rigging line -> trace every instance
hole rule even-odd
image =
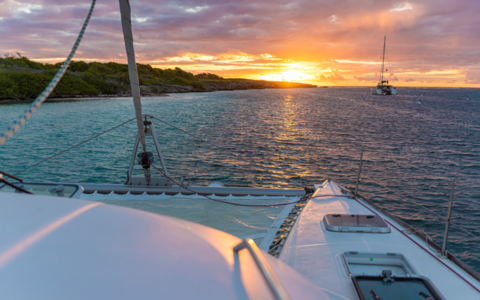
[[[373,179],[367,175],[366,174],[362,174],[362,176],[367,178],[374,183],[382,187],[399,196],[406,198],[414,198],[414,197],[394,190],[379,182]],[[438,216],[443,218],[445,216],[442,216],[419,204],[416,205],[418,205],[425,208],[427,210]]]
[[[391,69],[392,67],[392,65],[389,58],[388,49],[386,49],[386,65],[388,65]]]
[[[357,147],[365,145],[366,149],[369,148],[373,154],[382,155],[382,159],[389,159],[393,162],[400,166],[404,166],[406,161],[401,161],[397,160],[395,156],[390,153],[388,148],[377,144],[374,142],[366,142],[358,143],[353,141],[347,143]],[[346,164],[347,166],[355,160],[356,164],[358,161],[352,155]],[[396,147],[403,150],[408,147],[399,145],[395,145],[390,147]],[[327,142],[333,145],[333,143],[330,136]],[[408,162],[407,166],[412,167],[414,163]],[[440,179],[449,180],[449,178],[445,177],[440,177]],[[359,149],[354,149],[353,152],[359,152]],[[463,177],[457,174],[456,177],[458,178]],[[314,146],[308,145],[308,147],[316,148]],[[309,132],[308,131],[307,135],[308,134],[315,135]],[[302,131],[300,134],[305,135]],[[331,177],[334,178],[336,177]]]
[[[206,143],[212,146],[222,150],[236,157],[237,158],[241,157],[241,155],[231,151],[227,148],[222,146],[220,146],[214,143],[198,137],[180,128],[162,120],[154,116],[149,115],[145,115],[147,116],[178,130],[192,137],[193,138]],[[255,162],[251,160],[248,161],[255,166]],[[274,177],[271,174],[270,177]]]
[[[221,149],[228,153],[233,155],[236,158],[240,157],[240,155],[231,151],[228,149],[198,137],[176,126],[162,120],[154,116],[150,115],[146,115],[164,124],[172,127],[190,136],[195,139],[206,143],[218,149]],[[349,176],[354,176],[352,175],[346,175],[339,177],[334,177],[326,175],[328,176],[325,177],[330,178],[341,178]],[[255,162],[254,162],[250,160],[249,161],[253,166],[255,166]],[[274,179],[278,179],[269,174],[266,175],[268,175]],[[349,162],[350,162],[354,159],[352,158],[351,158]],[[292,175],[289,176],[293,177]]]
[[[343,179],[347,177],[349,177],[349,179],[355,179],[351,177],[353,177],[357,175],[355,174],[346,174],[348,175],[336,176],[337,175],[330,176],[326,176],[328,177],[335,181],[335,179],[340,180],[338,179]]]
[[[40,164],[49,160],[66,152],[74,148],[94,139],[104,134],[124,125],[136,119],[137,118],[133,118],[131,119],[107,130],[88,139],[73,146],[60,152],[49,157],[26,168],[14,174],[15,175],[16,175],[25,171]]]
[[[415,198],[412,196],[406,195],[399,192],[395,191],[380,183],[374,180],[368,176],[366,175],[361,175],[365,177],[366,177],[376,184],[385,188],[393,193],[406,198]],[[475,235],[459,226],[453,223],[450,223],[450,227],[451,226],[468,234],[475,238],[480,238],[480,236]],[[445,216],[442,216],[426,207],[422,205],[417,203],[416,205],[420,207],[441,218],[445,218]]]
[[[305,197],[293,202],[284,203],[270,204],[261,205],[261,204],[254,205],[250,204],[245,204],[230,202],[212,198],[204,194],[197,192],[186,187],[178,183],[155,166],[149,162],[149,165],[156,169],[160,173],[173,183],[182,188],[190,192],[194,193],[207,199],[213,201],[237,206],[256,207],[267,207],[284,206],[292,204],[296,204],[301,202],[305,202],[309,200],[314,198],[333,197],[352,197],[345,195],[322,195]]]
[[[462,239],[458,241],[453,241],[449,239],[449,243],[456,243],[461,245],[462,244],[465,242],[472,242],[477,240],[480,239],[480,237],[472,238],[467,238],[469,237]]]
[[[165,124],[178,130],[196,139],[204,142],[209,143],[208,141],[198,137],[192,134],[191,134],[184,130],[171,124],[164,121],[160,119],[153,116],[144,114],[144,116],[147,116],[151,118],[155,119],[160,122]],[[217,147],[219,147],[218,145]]]
[[[0,146],[4,144],[7,140],[9,138],[23,125],[42,104],[47,98],[55,88],[62,78],[66,71],[82,39],[92,14],[95,6],[96,0],[92,0],[92,3],[89,12],[81,30],[71,51],[68,57],[64,62],[61,67],[45,89],[27,109],[25,109],[24,113],[17,118],[3,133],[0,133]]]
[[[407,195],[400,192],[394,190],[376,181],[370,177],[366,175],[362,175],[365,177],[369,179],[374,183],[382,187],[399,196],[406,198],[414,198],[413,196]],[[443,218],[446,216],[442,216],[426,207],[420,204],[415,204],[421,207],[430,212],[438,217]]]
[[[391,160],[399,166],[405,168],[403,169],[411,168],[415,168],[420,169],[424,167],[416,167],[416,164],[410,161],[407,161],[408,157],[406,157],[406,155],[411,156],[411,154],[409,153],[404,153],[404,160],[401,161],[397,160],[397,157],[390,153],[393,151],[381,145],[376,145],[377,149],[373,148],[371,147],[373,146],[367,147],[371,150],[370,152],[377,155],[378,158],[380,156],[378,155],[383,155],[382,159],[389,159]],[[451,180],[451,178],[441,176],[437,176],[435,177],[444,180]],[[458,178],[464,179],[466,178],[461,175],[455,172],[455,177]],[[403,150],[407,148],[406,146],[402,146],[398,145],[399,146],[394,146],[396,147]]]
[[[255,205],[243,204],[225,201],[217,199],[215,199],[201,193],[199,193],[188,188],[175,181],[170,177],[160,170],[157,167],[150,163],[151,166],[153,167],[164,176],[173,183],[184,189],[188,191],[199,195],[209,200],[222,203],[227,204],[238,206],[255,207],[266,207],[285,206],[291,204],[295,204],[309,199],[312,197],[306,199],[302,198],[300,200],[292,202],[263,205]]]
[[[242,156],[238,154],[233,152],[226,148],[213,143],[201,138],[186,131],[180,128],[162,120],[154,116],[144,114],[144,116],[147,116],[178,130],[192,137],[193,138],[206,143],[219,149],[221,149],[233,155],[237,158]],[[352,157],[349,161],[349,163],[353,161]],[[317,148],[319,147],[312,146],[310,147]],[[255,162],[250,161],[250,162],[255,164]],[[341,176],[344,177],[346,176]]]

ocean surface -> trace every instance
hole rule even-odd
[[[209,142],[202,142],[160,122],[154,122],[170,174],[175,178],[191,178],[194,185],[204,185],[216,180],[228,186],[269,187],[294,187],[288,179],[312,186],[330,178],[348,187],[354,187],[362,145],[364,149],[359,193],[413,226],[424,231],[438,243],[442,243],[445,218],[452,180],[456,179],[452,222],[447,249],[480,272],[480,142],[480,91],[463,89],[419,89],[399,88],[397,96],[372,96],[367,88],[280,89],[178,94],[162,97],[143,98],[144,112],[159,118]],[[118,99],[46,103],[0,150],[0,170],[16,173],[35,163],[134,117],[131,99]],[[26,180],[68,182],[124,183],[135,138],[135,123],[131,122],[119,128],[18,175]],[[261,209],[228,207],[222,204],[212,204],[206,208],[212,215],[209,225],[237,235],[265,232],[278,212],[278,208]],[[4,130],[25,108],[26,104],[0,105],[0,130]],[[161,202],[149,199],[142,201],[118,200],[110,203],[161,213],[165,207]],[[188,202],[176,202],[174,215],[206,224],[198,215],[189,217],[189,212],[199,208]]]

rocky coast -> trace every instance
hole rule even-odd
[[[217,75],[208,73],[193,74],[179,68],[169,69],[154,68],[149,65],[137,64],[141,92],[143,96],[160,96],[175,93],[204,92],[275,88],[316,88],[317,86],[303,83],[254,80],[235,78],[223,78]],[[101,99],[131,96],[130,83],[127,64],[108,63],[72,61],[66,73],[46,101],[70,101],[84,99]],[[39,63],[18,55],[18,57],[12,56],[5,56],[0,59],[0,103],[13,103],[32,102],[43,90],[49,83],[60,67],[61,62],[54,65]]]
[[[168,84],[145,86],[141,86],[141,90],[142,94],[162,94],[177,93],[200,92],[228,91],[239,90],[257,89],[280,88],[315,88],[318,86],[303,83],[285,82],[265,81],[242,79],[222,79],[213,81],[205,80],[198,80],[203,85],[200,86]]]

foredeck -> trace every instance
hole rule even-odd
[[[404,228],[394,220],[388,217],[368,204],[354,199],[345,197],[339,186],[332,182],[328,182],[316,190],[314,196],[331,195],[335,196],[314,198],[308,202],[291,231],[279,257],[284,262],[291,266],[320,287],[328,290],[348,299],[358,299],[357,294],[342,257],[343,253],[351,251],[378,253],[395,253],[404,255],[418,275],[428,278],[446,299],[480,299],[480,294],[465,281],[480,289],[480,283],[465,271],[447,258],[443,258],[429,247],[426,242],[413,234],[405,234],[401,232]],[[322,220],[326,214],[356,214],[373,215],[372,211],[379,215],[392,224],[390,233],[335,232],[326,230]]]

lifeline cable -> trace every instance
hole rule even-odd
[[[47,158],[28,167],[14,174],[15,175],[16,175],[25,171],[33,167],[51,159],[68,151],[87,142],[96,138],[119,127],[124,125],[134,120],[136,118],[132,118],[132,119],[113,127],[107,130],[88,139],[75,145],[64,150]]]
[[[398,195],[405,198],[416,198],[413,196],[411,196],[407,194],[404,194],[400,192],[394,190],[376,181],[370,177],[366,175],[362,175],[365,177],[369,179],[374,183],[386,189],[394,194]],[[457,225],[453,223],[449,225],[471,236],[475,239],[479,239],[480,237],[468,231]],[[428,208],[420,204],[416,203],[417,206],[422,208],[436,216],[440,218],[444,218],[446,216],[443,216]]]
[[[62,65],[54,77],[48,85],[40,95],[32,103],[28,109],[25,109],[24,113],[18,117],[18,119],[13,121],[12,125],[11,125],[2,133],[0,133],[0,146],[4,144],[8,138],[10,138],[31,116],[42,104],[47,98],[55,88],[65,73],[82,39],[92,14],[95,6],[96,0],[92,0],[92,3],[88,15],[73,47],[66,61]]]

